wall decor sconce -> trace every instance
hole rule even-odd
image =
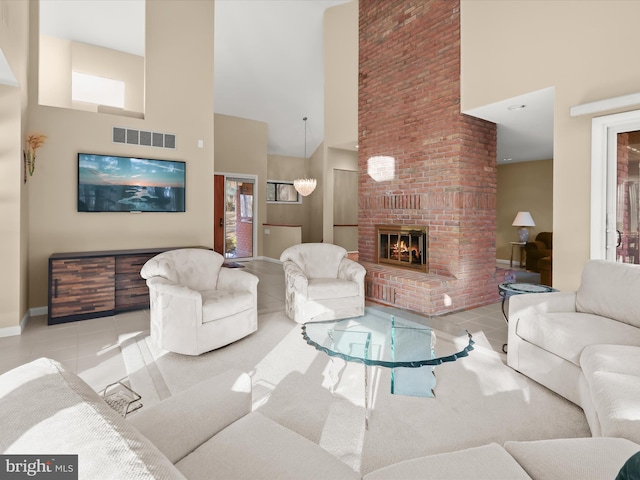
[[[37,134],[32,134],[27,136],[26,141],[26,150],[23,151],[24,163],[24,184],[27,180],[27,176],[26,174],[28,169],[29,176],[33,175],[35,169],[36,155],[37,150],[42,146],[47,138],[47,135]]]

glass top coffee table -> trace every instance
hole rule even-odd
[[[347,319],[307,323],[302,326],[302,336],[308,344],[334,358],[340,358],[348,362],[356,362],[364,364],[365,396],[365,419],[368,424],[368,406],[369,391],[367,366],[391,368],[391,393],[396,394],[427,397],[433,397],[435,384],[434,367],[466,357],[473,348],[474,341],[468,331],[449,324],[441,318],[428,318],[407,312],[398,313],[397,309],[377,307],[366,307],[364,316]],[[443,341],[436,343],[436,336],[442,337]]]

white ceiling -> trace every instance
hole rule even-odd
[[[216,0],[215,29],[214,109],[217,113],[262,121],[268,124],[268,153],[300,157],[312,154],[324,138],[324,116],[322,26],[323,14],[326,8],[345,3],[351,0]],[[41,31],[50,35],[98,45],[140,55],[144,53],[144,0],[41,0]],[[498,124],[497,161],[503,163],[553,158],[553,115],[554,89],[548,88],[464,112]],[[510,105],[527,105],[523,110],[508,110]],[[305,124],[302,117],[308,117],[305,146]]]
[[[497,160],[499,164],[538,160],[553,159],[553,133],[555,89],[551,87],[545,89],[510,98],[496,103],[465,111],[466,114],[485,119],[497,124]]]

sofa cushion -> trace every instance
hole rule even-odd
[[[640,377],[640,347],[614,344],[600,344],[588,346],[584,349],[580,357],[580,367],[587,378],[597,372],[610,372],[634,375]]]
[[[512,457],[499,445],[495,443],[453,452],[434,455],[408,460],[379,469],[364,476],[364,480],[424,480],[428,479],[449,480],[464,480],[484,479],[488,480],[505,479],[513,480],[530,478]]]
[[[189,479],[212,480],[216,479],[227,480],[288,479],[323,480],[328,479],[353,480],[361,478],[358,474],[338,459],[309,440],[269,419],[257,412],[253,412],[233,423],[175,465]]]
[[[322,300],[358,296],[359,294],[359,285],[355,282],[347,280],[333,279],[310,279],[308,283],[308,293],[307,298],[310,300]]]
[[[581,353],[586,346],[603,343],[640,346],[640,330],[627,324],[597,315],[573,312],[559,312],[557,313],[540,313],[520,318],[517,323],[516,332],[520,338],[579,366]]]
[[[102,479],[119,479],[184,478],[180,473],[156,447],[110,408],[86,383],[53,360],[41,358],[0,375],[0,450],[6,454],[78,454],[79,478]]]
[[[640,444],[640,347],[635,347],[616,345],[595,345],[586,348],[581,356],[580,363],[588,385],[601,428],[602,435],[626,438]]]
[[[621,438],[607,438],[596,437],[590,438],[557,439],[532,441],[508,441],[503,445],[506,450],[533,479],[556,480],[578,479],[585,480],[609,480],[614,479],[621,468],[630,456],[640,450],[640,445]]]
[[[584,267],[581,279],[581,284],[577,292],[576,301],[576,311],[598,315],[611,318],[640,328],[640,304],[633,293],[640,291],[640,265],[625,264],[602,260],[590,260]]]

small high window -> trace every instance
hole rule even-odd
[[[301,197],[294,187],[293,182],[268,180],[266,189],[267,203],[301,203]]]
[[[72,100],[78,102],[83,102],[120,108],[124,108],[125,94],[125,82],[103,77],[76,72],[72,72]]]

